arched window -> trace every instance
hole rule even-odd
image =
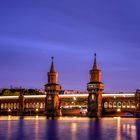
[[[6,109],[8,108],[8,104],[6,103],[5,103],[3,108]]]
[[[32,103],[29,103],[29,107],[30,109],[33,108]]]
[[[28,109],[29,108],[29,104],[27,102],[26,104],[26,108]]]
[[[131,106],[130,104],[131,108],[135,108],[135,102],[131,102]]]
[[[117,104],[117,108],[121,108],[121,102],[118,102]]]
[[[126,102],[123,102],[122,104],[122,108],[126,108]]]
[[[130,108],[130,102],[127,102],[127,108]]]
[[[17,105],[18,104],[14,103],[14,109],[17,109]]]
[[[33,108],[36,108],[36,103],[33,103]]]
[[[117,103],[115,102],[113,102],[113,108],[116,108],[117,107]]]
[[[138,102],[136,107],[139,108],[139,104]]]
[[[112,102],[109,102],[109,108],[112,108]]]
[[[108,102],[105,102],[104,104],[104,108],[108,108]]]
[[[4,109],[4,105],[5,104],[1,103],[1,109]]]
[[[10,103],[8,103],[8,109],[11,109]]]
[[[43,103],[43,108],[45,108],[45,103]]]
[[[11,109],[13,109],[13,103],[11,103]]]
[[[39,103],[36,103],[36,108],[39,108]]]
[[[43,108],[43,103],[41,101],[40,106],[40,108]]]

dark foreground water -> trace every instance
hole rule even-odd
[[[44,117],[40,117],[36,116],[32,117],[24,117],[24,118],[9,116],[5,116],[7,117],[0,117],[0,140],[53,140],[132,140],[136,140],[140,139],[140,119],[130,118],[103,118],[98,120],[96,119],[83,118],[69,117],[62,117],[55,120],[48,120]]]

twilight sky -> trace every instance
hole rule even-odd
[[[140,0],[59,0],[1,0],[0,3],[0,88],[13,86],[14,87],[21,86],[27,88],[37,88],[42,89],[44,84],[47,82],[47,73],[49,70],[51,61],[50,57],[55,56],[55,67],[59,74],[59,82],[62,86],[63,89],[70,89],[86,91],[86,84],[89,80],[89,70],[91,69],[93,62],[93,58],[95,51],[97,54],[97,61],[102,72],[102,80],[105,86],[105,91],[108,92],[128,91],[129,92],[134,91],[138,88],[140,88],[140,7]]]

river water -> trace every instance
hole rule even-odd
[[[92,119],[84,117],[61,117],[54,120],[48,120],[44,117],[40,116],[25,117],[23,118],[11,116],[1,116],[0,119],[0,140],[132,140],[139,140],[140,138],[140,119],[134,118],[118,118],[120,117],[112,118]]]

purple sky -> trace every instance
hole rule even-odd
[[[97,61],[102,72],[102,80],[105,86],[105,92],[120,91],[134,91],[138,88],[140,88],[140,7],[140,1],[130,0],[104,0],[100,1],[76,0],[43,0],[1,0],[0,3],[0,88],[14,86],[21,86],[27,88],[43,88],[43,86],[47,81],[47,73],[50,68],[51,55],[55,57],[55,65],[56,69],[59,73],[59,82],[62,86],[63,89],[71,89],[85,91],[86,89],[86,84],[89,80],[89,71],[92,66],[94,53],[97,52]]]

